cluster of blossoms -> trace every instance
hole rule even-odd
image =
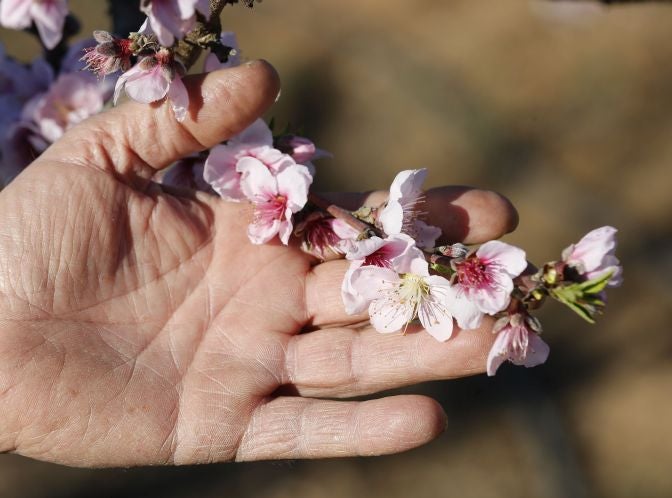
[[[504,361],[529,367],[545,362],[550,348],[541,338],[541,325],[532,313],[549,297],[560,301],[591,323],[606,305],[605,288],[620,285],[622,271],[615,253],[615,228],[600,227],[564,250],[560,259],[536,268],[528,262],[524,250],[495,239],[472,249],[461,244],[439,245],[442,230],[425,222],[423,184],[428,172],[424,169],[401,171],[391,184],[388,200],[381,205],[350,212],[326,202],[310,190],[316,170],[312,162],[328,155],[307,138],[288,132],[275,135],[272,127],[259,119],[241,133],[207,151],[182,159],[155,179],[161,183],[210,192],[229,202],[248,202],[254,209],[247,236],[252,244],[264,244],[277,239],[287,246],[293,236],[303,250],[319,260],[345,258],[351,262],[340,289],[346,311],[354,316],[367,313],[373,328],[382,333],[404,332],[415,321],[440,343],[453,337],[455,326],[467,331],[481,327],[485,316],[495,317],[493,333],[497,335],[487,360],[487,373],[492,376]],[[145,104],[168,99],[177,120],[184,120],[189,106],[189,96],[182,79],[192,61],[181,56],[180,40],[198,33],[188,44],[209,51],[203,68],[206,72],[241,64],[240,51],[233,33],[220,31],[213,5],[234,4],[238,0],[141,0],[140,9],[148,17],[138,30],[123,38],[104,31],[94,32],[94,38],[71,47],[56,69],[41,57],[28,66],[13,61],[0,46],[0,169],[5,184],[70,127],[99,112],[125,92],[132,99]],[[0,0],[0,25],[22,29],[33,25],[48,50],[59,44],[68,9],[65,0]]]

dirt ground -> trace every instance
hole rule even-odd
[[[226,8],[225,27],[237,31],[245,57],[270,59],[283,78],[283,94],[273,113],[279,121],[297,123],[336,158],[319,164],[319,188],[331,190],[361,190],[386,186],[400,169],[428,166],[430,184],[467,184],[497,190],[511,198],[520,211],[520,228],[505,240],[525,247],[532,262],[548,261],[591,228],[611,223],[620,230],[620,256],[625,268],[625,286],[611,293],[608,313],[592,328],[561,307],[549,305],[540,314],[552,352],[547,364],[534,370],[506,367],[493,379],[481,377],[427,384],[404,391],[434,395],[449,413],[449,429],[437,442],[405,454],[379,458],[219,465],[165,469],[91,470],[70,469],[7,455],[0,457],[0,498],[117,496],[301,498],[374,496],[415,497],[672,497],[672,162],[672,7],[656,4],[571,13],[542,10],[527,0],[389,2],[385,0],[288,2],[266,0],[251,12],[243,7]],[[73,11],[88,10],[84,28],[107,27],[102,4],[71,0]],[[10,52],[25,58],[35,49],[28,37],[0,30],[0,38]]]

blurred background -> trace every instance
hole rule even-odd
[[[250,463],[162,469],[94,470],[70,469],[7,455],[0,456],[0,498],[117,496],[206,497],[232,496],[275,497],[437,497],[672,497],[672,142],[672,7],[654,3],[600,9],[595,7],[565,8],[522,0],[475,1],[457,0],[285,2],[266,0],[252,10],[239,6],[225,8],[224,27],[237,32],[244,57],[269,59],[283,79],[283,94],[272,114],[281,125],[290,121],[336,157],[319,163],[318,187],[327,190],[361,190],[386,187],[399,169],[428,167],[430,185],[467,184],[500,191],[519,208],[521,224],[506,240],[525,248],[531,260],[538,263],[557,258],[562,249],[591,229],[608,223],[620,229],[620,256],[625,268],[625,286],[611,293],[608,313],[593,327],[552,302],[540,314],[552,352],[547,364],[533,370],[504,366],[495,378],[478,377],[431,383],[403,390],[435,396],[449,413],[449,430],[434,443],[405,454],[367,459]],[[104,2],[70,1],[71,8],[83,20],[83,34],[110,26]],[[0,29],[0,38],[8,52],[25,61],[39,50],[29,35]]]

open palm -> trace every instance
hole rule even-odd
[[[0,194],[0,324],[0,450],[72,465],[90,466],[212,462],[216,461],[381,454],[402,451],[433,439],[444,427],[443,411],[433,400],[419,396],[395,396],[363,402],[332,401],[319,398],[351,397],[431,379],[454,377],[482,371],[491,341],[487,323],[482,330],[462,333],[443,345],[426,334],[382,335],[358,323],[365,317],[347,317],[340,301],[340,284],[348,264],[342,261],[319,264],[296,249],[275,244],[252,246],[245,235],[251,208],[196,192],[168,191],[149,181],[155,172],[180,157],[223,141],[252,122],[271,104],[278,91],[277,77],[268,64],[258,62],[187,81],[193,106],[184,124],[175,123],[168,105],[152,107],[129,103],[92,119],[70,131]],[[476,242],[500,236],[515,225],[515,213],[508,202],[492,193],[454,187],[432,190],[427,197],[429,216],[451,237]],[[353,206],[366,200],[366,196],[342,195],[342,201]],[[460,223],[450,216],[451,208],[466,213]]]

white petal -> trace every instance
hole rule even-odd
[[[231,143],[242,144],[242,143],[257,146],[265,145],[272,146],[273,142],[273,137],[270,129],[263,119],[257,119],[248,127],[230,140]]]
[[[522,364],[528,368],[537,366],[546,362],[550,351],[549,347],[536,333],[530,332],[528,339],[528,348],[526,357]]]
[[[274,238],[278,232],[280,224],[280,220],[274,220],[269,224],[253,223],[248,226],[248,236],[251,242],[258,245],[264,244]]]
[[[301,210],[307,202],[309,188],[312,182],[312,177],[309,173],[307,168],[302,165],[295,164],[285,168],[277,174],[278,192],[287,198],[287,205],[291,208],[292,212],[297,212]]]
[[[30,27],[32,20],[30,12],[33,2],[33,0],[2,0],[0,3],[0,25],[12,29],[24,29]]]
[[[378,214],[378,221],[381,225],[386,235],[400,234],[403,226],[403,209],[400,203],[396,201],[390,200],[384,209]]]
[[[361,266],[359,262],[352,262],[346,273],[341,286],[341,294],[345,309],[347,314],[352,315],[361,313],[367,309],[370,303],[370,299],[367,299],[355,290],[352,284],[352,276],[355,270]]]
[[[371,323],[375,330],[382,333],[391,333],[396,332],[402,329],[414,318],[413,313],[413,307],[390,299],[381,298],[372,301],[369,307],[369,311]]]
[[[489,353],[487,360],[487,376],[494,376],[498,368],[504,361],[508,359],[508,350],[509,344],[508,329],[505,329],[499,333]]]
[[[516,277],[522,273],[527,267],[526,252],[519,248],[500,241],[491,241],[484,244],[477,250],[476,255],[485,262],[493,262],[498,263],[507,274],[511,277]]]
[[[353,271],[351,278],[351,283],[353,290],[365,299],[372,300],[378,298],[382,292],[399,284],[400,278],[398,274],[390,269],[373,266],[361,266]]]
[[[418,312],[418,316],[422,325],[429,334],[439,341],[444,342],[448,340],[452,336],[453,330],[453,317],[447,312],[444,304],[434,305],[430,302],[426,301],[420,305]]]
[[[169,87],[168,93],[167,95],[171,103],[172,109],[178,122],[182,122],[186,117],[189,104],[189,96],[186,88],[180,76],[175,76]]]
[[[421,220],[415,220],[415,227],[417,246],[423,248],[431,248],[435,247],[436,241],[442,234],[441,229],[435,226],[428,225],[428,224]]]
[[[240,186],[242,191],[248,199],[254,202],[262,202],[278,194],[278,187],[276,179],[264,164],[260,161],[251,157],[244,157],[237,161],[236,170],[242,174]]]

